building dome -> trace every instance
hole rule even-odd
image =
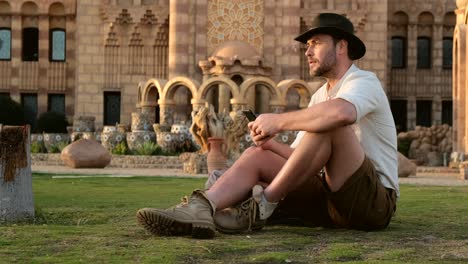
[[[259,58],[259,54],[257,52],[254,47],[242,41],[234,40],[232,41],[228,41],[223,43],[213,52],[212,57],[224,58],[229,59],[246,59],[255,58],[255,57]]]

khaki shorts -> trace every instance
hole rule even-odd
[[[360,167],[344,184],[341,189],[336,192],[331,192],[323,176],[317,175],[311,178],[298,189],[288,194],[279,204],[273,215],[269,218],[268,223],[273,224],[281,224],[281,223],[331,227],[359,229],[362,230],[375,230],[387,227],[396,209],[396,193],[393,189],[386,188],[382,185],[378,177],[374,166],[370,160],[366,157]]]

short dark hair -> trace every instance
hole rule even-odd
[[[344,40],[345,40],[347,39],[343,36],[341,36],[337,34],[334,34],[329,36],[333,37],[332,38],[332,40],[335,46],[337,45],[339,41]],[[347,53],[349,58],[351,58],[351,52],[349,46],[349,41],[347,41],[348,43],[348,53]]]

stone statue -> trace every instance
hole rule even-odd
[[[192,124],[190,128],[190,131],[196,141],[201,147],[201,153],[208,153],[208,138],[213,137],[224,138],[226,145],[226,152],[239,151],[239,141],[247,132],[247,125],[248,121],[242,113],[241,111],[237,112],[232,119],[227,112],[216,113],[213,106],[208,104],[196,111],[192,111]]]
[[[210,137],[208,126],[208,121],[207,123],[208,117],[209,109],[205,107],[201,107],[198,111],[192,111],[191,115],[192,117],[192,124],[189,130],[195,140],[201,147],[201,152],[204,153],[208,152],[208,137]]]
[[[233,119],[229,118],[225,126],[225,141],[228,149],[231,155],[235,156],[234,159],[237,159],[240,154],[240,141],[242,137],[249,133],[247,125],[249,121],[241,111],[237,111],[233,117]]]

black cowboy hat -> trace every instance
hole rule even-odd
[[[355,60],[359,59],[365,55],[366,49],[365,45],[354,33],[354,27],[352,23],[345,17],[341,15],[333,13],[320,13],[312,22],[312,27],[308,30],[295,38],[295,40],[306,44],[309,39],[314,35],[319,34],[325,34],[330,35],[339,39],[344,39],[348,41],[348,54],[351,60]]]

